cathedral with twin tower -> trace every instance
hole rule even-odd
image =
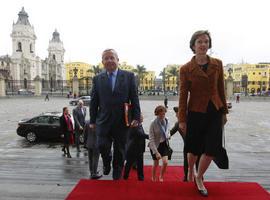
[[[18,19],[16,23],[13,22],[11,37],[12,41],[12,52],[11,56],[8,55],[0,56],[0,71],[6,80],[18,81],[15,83],[15,87],[28,89],[34,87],[32,80],[39,79],[42,81],[42,88],[55,87],[66,79],[65,73],[64,60],[64,56],[65,50],[63,46],[63,43],[60,39],[60,34],[55,30],[52,35],[52,39],[49,40],[48,51],[48,55],[46,59],[42,59],[36,55],[35,43],[37,38],[35,34],[34,28],[29,21],[27,12],[22,8],[18,15]]]

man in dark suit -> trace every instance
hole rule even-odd
[[[132,103],[131,120],[131,127],[137,127],[140,119],[140,107],[134,75],[133,73],[118,69],[119,58],[115,50],[111,49],[106,49],[102,55],[102,60],[105,70],[93,78],[93,84],[91,96],[90,111],[90,128],[96,128],[96,132],[98,139],[98,145],[103,161],[103,171],[104,175],[108,175],[110,173],[112,156],[111,155],[111,147],[113,144],[113,179],[117,180],[121,178],[122,171],[124,163],[126,141],[128,132],[128,128],[125,123],[124,110],[124,103]]]
[[[138,180],[143,181],[144,179],[144,171],[143,169],[144,165],[143,158],[144,160],[145,144],[145,139],[149,139],[149,136],[145,133],[142,125],[140,124],[138,127],[134,128],[130,128],[129,133],[128,141],[127,143],[126,158],[126,162],[124,172],[124,179],[128,179],[130,170],[133,164],[136,164]]]
[[[93,179],[98,179],[102,177],[97,170],[100,154],[97,143],[97,138],[95,130],[89,127],[90,121],[87,121],[84,128],[84,133],[87,134],[87,139],[86,144],[88,151],[89,168],[90,172],[90,178]]]
[[[78,152],[80,152],[80,135],[82,134],[84,126],[85,126],[86,108],[83,106],[84,104],[82,100],[79,100],[78,103],[77,107],[73,109],[73,116],[75,123],[75,142],[77,149]]]

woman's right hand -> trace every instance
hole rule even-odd
[[[155,155],[158,161],[159,160],[161,159],[161,156],[159,152],[158,151]]]
[[[186,122],[180,122],[179,125],[179,129],[184,133],[182,134],[186,135]]]

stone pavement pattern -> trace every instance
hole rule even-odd
[[[16,131],[18,121],[22,119],[34,116],[47,111],[61,111],[63,107],[68,105],[68,99],[62,98],[51,98],[49,102],[44,102],[44,98],[11,98],[9,99],[0,99],[0,195],[0,199],[10,200],[33,199],[64,199],[80,179],[89,177],[87,152],[76,153],[75,147],[71,151],[73,159],[68,159],[62,156],[61,149],[59,143],[45,142],[34,144],[29,144],[24,138],[17,136]],[[228,117],[228,123],[226,126],[226,145],[230,160],[230,170],[219,170],[213,163],[205,176],[207,181],[238,181],[257,182],[270,192],[270,150],[269,146],[270,142],[270,102],[266,101],[260,102],[246,101],[238,104],[233,103],[233,108]],[[142,100],[141,105],[144,118],[144,127],[146,132],[148,132],[150,122],[154,118],[153,111],[156,105],[162,104],[163,100]],[[172,137],[170,144],[174,150],[173,159],[169,165],[182,165],[183,160],[182,155],[183,143],[179,134]],[[172,107],[177,105],[177,100],[173,101],[169,99],[169,107],[167,115],[172,125],[176,119]],[[151,165],[152,161],[148,148],[145,154],[145,164]],[[103,179],[111,179],[111,176],[104,176]],[[71,111],[73,107],[69,106]],[[99,166],[102,167],[101,161]]]

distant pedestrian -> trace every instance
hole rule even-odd
[[[169,97],[165,96],[164,101],[164,105],[167,109],[168,107],[168,98]]]
[[[44,101],[49,101],[49,93],[47,93],[45,97]]]
[[[236,99],[236,103],[240,103],[240,98],[239,94],[237,94]]]
[[[73,109],[73,116],[75,123],[75,142],[77,149],[78,152],[80,152],[80,136],[82,135],[84,126],[85,126],[86,108],[85,109],[84,104],[82,100],[80,100],[78,101],[78,105],[77,107]]]
[[[69,145],[74,143],[73,132],[74,129],[73,126],[72,118],[67,107],[64,107],[63,109],[63,113],[61,117],[60,118],[60,128],[62,135],[63,133],[64,139],[64,145],[62,149],[62,150],[64,153],[65,156],[66,154],[68,158],[72,158],[71,157],[69,149]]]

